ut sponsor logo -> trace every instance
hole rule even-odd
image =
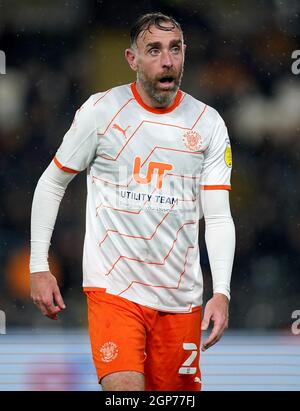
[[[0,50],[0,74],[6,74],[6,56],[4,51]]]
[[[146,172],[146,177],[144,177],[140,175],[141,167],[141,159],[138,155],[134,160],[133,173],[133,177],[136,182],[140,184],[149,184],[152,180],[155,170],[157,170],[156,188],[160,189],[162,188],[163,180],[165,172],[173,169],[173,168],[172,164],[165,163],[159,162],[153,162],[151,161],[148,165],[147,174]]]

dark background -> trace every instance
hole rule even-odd
[[[217,109],[227,123],[233,148],[233,164],[231,202],[237,237],[237,246],[233,273],[230,328],[250,330],[290,329],[292,312],[300,308],[300,206],[299,186],[300,176],[300,76],[292,73],[292,52],[300,48],[300,3],[296,1],[198,1],[168,0],[123,2],[82,0],[22,1],[0,1],[0,49],[6,53],[7,64],[6,73],[0,76],[0,307],[7,315],[7,327],[23,326],[33,327],[51,325],[35,308],[29,298],[30,215],[33,192],[40,176],[52,159],[79,106],[93,93],[135,80],[124,59],[124,50],[129,44],[129,27],[140,14],[151,11],[160,11],[173,16],[182,24],[187,45],[186,63],[182,89]],[[59,282],[67,307],[56,327],[86,326],[86,306],[81,287],[82,270],[81,265],[85,218],[85,173],[81,173],[69,186],[61,206],[52,240],[50,265]],[[202,231],[200,241],[207,299],[210,295],[210,277]]]

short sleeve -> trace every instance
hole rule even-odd
[[[223,120],[219,114],[217,114],[217,118],[216,125],[213,131],[213,133],[208,146],[204,153],[204,160],[201,172],[200,188],[206,190],[216,190],[220,189],[227,190],[231,190],[231,184],[230,180],[231,178],[232,160],[231,145],[226,126]]]
[[[71,126],[64,137],[62,143],[56,153],[54,160],[55,164],[61,169],[67,172],[74,173],[78,173],[87,168],[94,158],[97,148],[97,131],[94,113],[94,107],[92,95],[77,111]]]

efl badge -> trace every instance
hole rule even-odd
[[[184,134],[183,139],[184,142],[186,147],[190,150],[193,151],[199,151],[201,147],[202,143],[202,139],[199,133],[195,132],[196,131],[189,130]]]
[[[226,165],[230,168],[232,167],[232,155],[231,146],[229,145],[227,145],[224,156],[225,161]]]

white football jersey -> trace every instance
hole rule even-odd
[[[200,261],[198,240],[199,220],[203,215],[200,204],[200,189],[221,189],[230,190],[231,162],[230,142],[225,124],[217,111],[179,90],[172,106],[165,109],[155,109],[144,105],[134,83],[113,88],[105,92],[92,95],[76,113],[74,120],[55,156],[54,161],[58,167],[67,172],[77,173],[87,168],[87,187],[86,230],[83,254],[83,287],[87,289],[105,288],[108,293],[120,296],[137,303],[163,311],[178,312],[187,312],[202,304],[203,283]]]

